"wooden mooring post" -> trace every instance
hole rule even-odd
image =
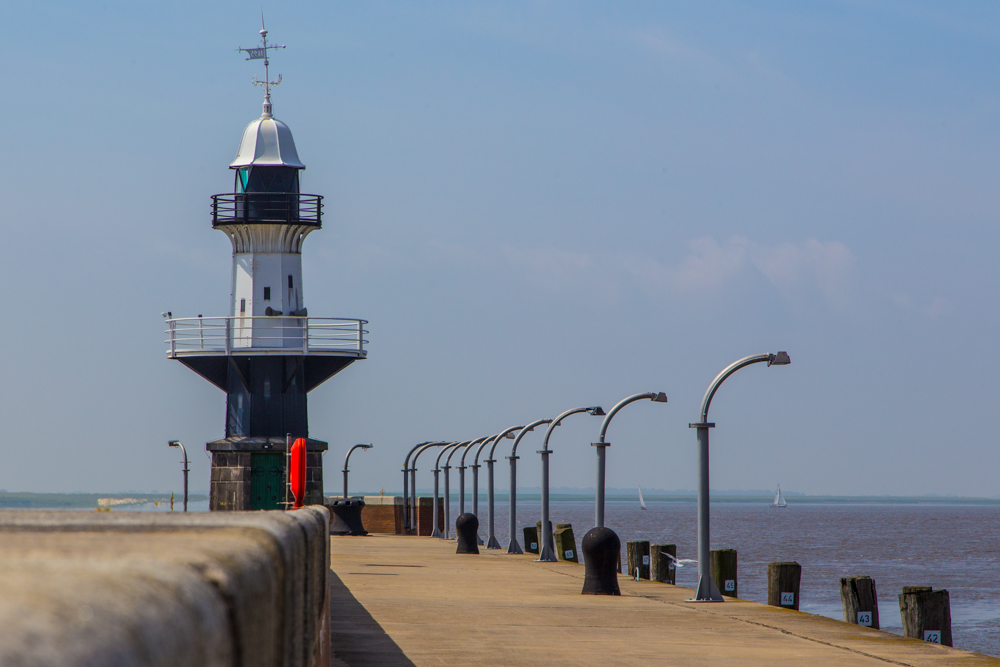
[[[845,622],[880,629],[877,595],[875,581],[869,576],[840,577],[841,596],[844,618]]]
[[[633,578],[646,579],[650,579],[650,545],[649,541],[627,541],[627,559],[628,575]]]
[[[672,544],[650,544],[650,579],[654,581],[672,584],[676,583],[676,545]]]
[[[901,619],[905,636],[943,645],[952,646],[952,639],[949,594],[947,590],[934,590],[929,586],[904,586],[899,598]]]
[[[714,581],[722,594],[731,597],[738,597],[737,554],[736,549],[722,549],[710,551],[709,570]]]
[[[798,610],[800,601],[800,590],[801,566],[796,562],[776,562],[768,564],[768,605],[776,606]]]

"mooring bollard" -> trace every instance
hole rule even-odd
[[[639,541],[627,541],[626,545],[627,565],[627,573],[630,578],[637,579],[650,579],[650,545],[649,541],[637,540]]]
[[[349,535],[356,536],[368,534],[363,525],[361,515],[365,502],[359,498],[352,498],[348,499],[339,499],[325,505],[330,512],[330,535]]]
[[[934,590],[929,586],[904,586],[899,598],[900,610],[904,636],[923,640],[928,642],[952,646],[952,638],[949,594],[947,590]]]
[[[524,544],[524,548],[525,552],[539,554],[537,528],[534,526],[526,526],[523,528]]]
[[[738,597],[738,584],[737,553],[736,549],[720,549],[710,551],[709,570],[714,581],[723,595],[731,597]]]
[[[473,513],[464,513],[457,518],[455,527],[457,540],[457,548],[456,553],[461,554],[479,554],[478,539],[479,520]]]
[[[796,562],[775,562],[768,565],[768,605],[799,610],[799,599],[801,572],[801,566]]]
[[[654,581],[672,584],[675,584],[676,578],[676,545],[672,544],[650,544],[650,579]]]
[[[585,564],[585,577],[582,594],[601,595],[620,595],[620,589],[618,583],[618,571],[621,546],[620,539],[614,531],[605,527],[594,527],[584,537],[581,543]]]
[[[875,581],[869,576],[840,577],[841,598],[845,622],[880,629],[877,595]]]
[[[560,523],[555,525],[555,529],[553,535],[556,549],[555,552],[558,560],[569,561],[578,563],[579,561],[575,543],[575,537],[570,523]]]

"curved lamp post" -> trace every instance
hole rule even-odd
[[[781,351],[775,354],[752,355],[739,360],[728,366],[713,380],[705,394],[702,402],[699,422],[689,424],[689,428],[697,428],[699,475],[697,508],[698,520],[698,565],[699,581],[696,597],[691,602],[722,602],[723,599],[709,571],[710,542],[709,535],[709,431],[716,424],[708,422],[708,410],[715,393],[724,380],[741,368],[757,363],[766,362],[768,366],[791,364],[787,352]]]
[[[459,514],[465,514],[465,471],[467,468],[465,461],[467,454],[474,446],[479,444],[488,438],[484,437],[472,441],[465,447],[460,461],[459,472],[459,483],[460,487],[459,502]]]
[[[433,529],[431,537],[435,537],[442,538],[442,534],[438,526],[439,522],[438,506],[439,500],[439,484],[440,462],[442,456],[450,449],[452,449],[462,443],[452,442],[445,445],[438,454],[433,472],[434,476],[433,513]],[[447,492],[447,476],[446,478],[446,494]],[[446,519],[446,527],[447,525],[447,517]]]
[[[188,487],[189,465],[188,460],[184,446],[180,441],[168,441],[168,447],[179,447],[182,451],[184,462],[183,474],[184,476],[184,512],[188,512]]]
[[[472,480],[472,513],[478,518],[479,490],[478,481],[479,459],[480,454],[485,447],[495,441],[497,437],[496,434],[483,439],[476,451],[473,463],[471,467],[473,475]],[[477,532],[477,544],[482,547],[485,543]]]
[[[542,487],[541,491],[542,531],[539,557],[536,561],[547,562],[555,562],[557,559],[550,545],[552,537],[549,522],[549,456],[551,452],[548,447],[548,441],[553,430],[567,417],[573,414],[585,412],[594,416],[604,416],[606,412],[599,406],[574,408],[566,411],[552,421],[546,431],[543,444],[543,449],[538,452],[542,459]]]
[[[453,455],[460,449],[465,448],[469,445],[471,441],[457,443],[451,450],[442,469],[444,473],[444,513],[445,531],[443,539],[450,539],[450,493],[449,489],[450,477],[450,461]]]
[[[450,444],[446,441],[424,443],[416,447],[420,448],[414,454],[412,460],[412,467],[410,468],[411,506],[413,514],[411,526],[415,532],[419,535],[419,526],[417,508],[416,473],[417,469],[417,460],[422,453],[434,447],[441,447]]]
[[[418,444],[411,448],[404,460],[404,468],[402,469],[403,477],[404,514],[404,534],[410,530],[411,526],[409,487],[409,479],[408,475],[410,458],[418,448],[430,442],[424,442]]]
[[[507,438],[514,439],[514,431],[524,428],[519,425],[504,430],[493,439],[488,458],[486,461],[488,469],[488,538],[485,546],[489,549],[499,549],[501,546],[495,535],[495,500],[494,477],[494,452],[498,443],[503,439]]]
[[[605,417],[601,426],[598,442],[592,444],[597,450],[597,481],[595,505],[595,527],[604,527],[606,467],[606,447],[611,446],[605,439],[607,429],[612,419],[624,406],[639,400],[648,399],[655,402],[666,403],[668,399],[664,392],[649,392],[634,395],[626,398],[615,405]]]
[[[524,554],[516,538],[517,521],[516,502],[516,473],[518,456],[515,454],[522,437],[539,425],[551,423],[552,419],[542,419],[531,423],[521,428],[513,443],[511,453],[507,458],[510,462],[509,520],[509,543],[506,554]]]
[[[349,471],[348,464],[351,455],[357,448],[366,449],[374,448],[372,444],[356,444],[350,449],[345,458],[343,471],[343,479],[344,485],[343,496],[344,500],[348,498],[348,475]],[[404,479],[405,481],[405,474]]]

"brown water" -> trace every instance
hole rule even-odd
[[[766,603],[767,563],[794,560],[802,565],[801,611],[843,620],[838,578],[851,575],[870,575],[876,580],[882,629],[902,633],[897,596],[904,585],[929,585],[950,592],[954,646],[996,656],[1000,651],[1000,506],[940,504],[796,504],[793,499],[786,509],[771,509],[766,501],[712,504],[712,548],[737,548],[741,598]],[[696,503],[688,502],[647,501],[648,511],[639,511],[637,501],[607,501],[605,523],[625,541],[638,539],[677,544],[679,558],[696,559]],[[551,520],[572,523],[578,545],[595,520],[593,501],[552,501]],[[518,502],[519,543],[523,541],[520,529],[541,519],[538,498]],[[497,536],[505,549],[508,542],[508,512],[506,498],[496,503]],[[697,581],[697,564],[692,562],[678,570],[677,584],[694,588]],[[485,498],[480,504],[481,534],[487,536]],[[457,516],[457,503],[452,503],[452,520]]]

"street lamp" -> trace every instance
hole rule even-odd
[[[542,515],[542,530],[540,550],[538,561],[547,562],[553,562],[557,559],[550,545],[552,537],[549,522],[549,456],[551,452],[548,448],[549,437],[554,429],[567,417],[573,414],[585,412],[593,416],[604,416],[606,412],[599,406],[591,406],[571,409],[561,414],[551,423],[546,431],[543,444],[543,449],[538,452],[542,459],[542,497],[541,501]]]
[[[614,406],[602,422],[598,442],[592,445],[597,448],[597,487],[595,503],[595,527],[604,527],[606,467],[606,447],[611,445],[605,441],[606,431],[612,419],[625,405],[643,399],[648,399],[654,402],[666,403],[668,399],[664,392],[650,392],[633,395],[624,399]]]
[[[699,422],[689,424],[689,428],[697,428],[699,472],[697,509],[698,519],[698,565],[699,581],[696,597],[691,602],[722,602],[723,599],[709,571],[710,542],[709,532],[709,431],[716,424],[708,422],[708,410],[715,393],[723,381],[738,370],[752,364],[766,362],[767,366],[791,364],[787,352],[781,351],[775,354],[752,355],[739,360],[725,368],[711,383],[703,398]]]
[[[542,419],[531,423],[521,428],[512,445],[511,455],[506,457],[510,462],[509,518],[510,534],[509,543],[506,554],[524,554],[516,538],[516,472],[517,466],[516,461],[520,458],[515,454],[522,437],[539,425],[551,423],[552,419]]]
[[[510,439],[514,438],[514,431],[524,428],[520,425],[506,429],[492,439],[492,443],[488,457],[486,461],[488,469],[488,537],[485,545],[487,549],[499,549],[501,546],[495,535],[495,524],[494,517],[495,503],[494,476],[494,452],[499,441],[506,438]],[[477,452],[476,461],[478,462],[479,451]]]
[[[418,450],[414,454],[412,458],[412,463],[409,471],[410,475],[411,509],[413,514],[411,522],[411,526],[419,536],[419,525],[417,509],[417,499],[416,482],[417,460],[422,453],[434,447],[444,446],[450,443],[443,441],[437,442],[427,442],[417,446]],[[436,508],[436,502],[434,507]]]
[[[460,492],[459,513],[460,515],[465,513],[465,471],[467,467],[465,463],[466,456],[473,447],[488,439],[488,437],[484,437],[475,440],[468,444],[465,448],[462,456],[460,460],[460,466],[458,467],[460,479]]]
[[[433,516],[433,529],[431,537],[443,538],[438,526],[439,479],[440,467],[440,459],[444,453],[460,444],[459,442],[452,442],[445,445],[439,453],[435,463],[434,476]],[[447,477],[446,479],[446,494],[447,492]],[[446,514],[446,526],[447,524],[447,512]]]
[[[364,449],[369,449],[373,448],[373,444],[356,444],[350,449],[345,458],[343,471],[343,478],[344,486],[343,497],[346,501],[348,497],[348,475],[349,471],[348,466],[349,459],[354,450],[359,448]],[[405,474],[404,479],[405,481]]]
[[[495,441],[497,437],[495,434],[484,439],[477,449],[475,454],[473,463],[471,466],[473,474],[472,489],[472,513],[478,518],[478,505],[479,497],[478,472],[480,467],[479,462],[479,457],[483,449]],[[480,536],[477,529],[476,541],[478,546],[483,546],[485,543]]]
[[[452,449],[447,458],[445,464],[442,468],[444,472],[444,512],[445,532],[444,539],[450,539],[450,493],[449,489],[450,479],[450,461],[453,455],[460,449],[467,448],[471,441],[457,443],[457,446]]]
[[[167,442],[169,447],[179,447],[182,451],[184,462],[183,474],[184,476],[184,512],[188,512],[188,487],[189,465],[188,460],[184,446],[181,442],[175,440]]]
[[[411,526],[408,486],[408,482],[409,462],[411,457],[418,448],[429,443],[425,442],[416,445],[409,451],[404,461],[404,468],[402,469],[403,477],[404,514],[404,535],[408,532]]]

